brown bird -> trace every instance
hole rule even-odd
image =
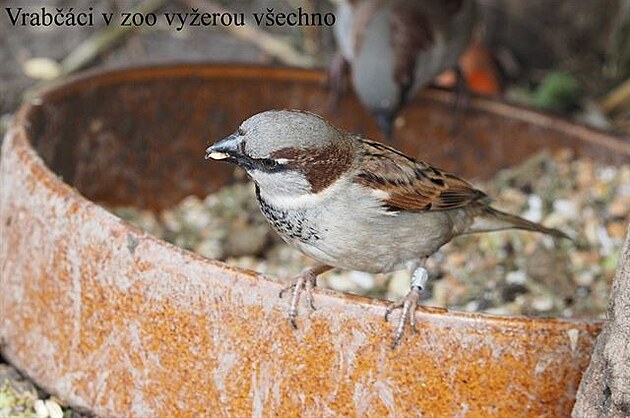
[[[361,102],[375,117],[385,135],[391,137],[394,119],[407,101],[421,88],[429,84],[438,75],[444,71],[456,67],[458,58],[464,51],[469,42],[476,14],[474,0],[337,0],[338,23],[333,27],[340,54],[331,64],[329,82],[333,90],[339,94],[345,73],[349,66],[354,89]],[[458,72],[461,86],[462,80],[461,72]]]
[[[304,293],[309,306],[313,306],[311,293],[318,275],[335,267],[377,273],[408,269],[411,275],[411,289],[405,297],[387,308],[386,319],[395,308],[403,308],[394,335],[393,346],[401,341],[406,323],[415,326],[415,308],[429,276],[425,266],[425,261],[443,245],[458,235],[515,228],[545,233],[559,238],[568,238],[563,232],[534,223],[491,207],[485,194],[457,176],[410,157],[388,146],[342,131],[315,114],[296,110],[274,110],[256,114],[242,123],[236,132],[206,149],[206,158],[231,162],[244,169],[255,183],[258,202],[262,212],[273,228],[286,242],[321,263],[299,274],[285,290],[292,289],[289,318],[295,328],[300,296]]]

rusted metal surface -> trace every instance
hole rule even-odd
[[[567,416],[601,324],[591,321],[491,317],[424,308],[418,312],[419,333],[409,335],[396,351],[389,348],[392,326],[382,321],[386,303],[323,290],[316,291],[317,311],[300,317],[299,330],[293,331],[286,318],[286,301],[277,298],[282,281],[206,259],[163,242],[127,224],[94,203],[131,204],[156,209],[173,204],[185,195],[209,193],[232,179],[224,165],[203,163],[204,144],[233,130],[243,118],[267,108],[303,108],[326,114],[341,127],[377,137],[376,126],[355,101],[346,96],[337,111],[329,111],[320,72],[238,67],[182,66],[124,71],[84,77],[55,87],[23,107],[4,140],[1,164],[0,219],[3,246],[0,251],[2,281],[0,338],[3,355],[47,390],[74,405],[107,416]],[[630,160],[630,145],[613,137],[532,112],[476,98],[458,135],[451,137],[452,96],[432,90],[405,112],[405,125],[397,134],[401,148],[466,176],[486,176],[543,148],[572,147],[577,153],[613,163]]]

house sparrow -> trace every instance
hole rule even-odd
[[[374,116],[387,138],[391,137],[394,119],[405,103],[421,88],[427,85],[443,71],[456,67],[457,61],[469,42],[475,18],[475,5],[473,0],[337,0],[337,12],[338,22],[333,29],[340,53],[331,64],[329,72],[329,85],[338,95],[348,66],[354,89],[361,102]],[[462,74],[458,71],[460,86],[462,82]]]
[[[253,180],[260,209],[275,231],[289,244],[318,261],[318,265],[299,274],[285,290],[293,289],[288,317],[295,328],[300,295],[304,294],[309,305],[313,307],[311,291],[316,286],[317,275],[335,267],[375,273],[384,273],[407,268],[411,275],[411,288],[406,296],[388,307],[385,318],[395,309],[401,308],[402,312],[394,333],[393,345],[400,343],[406,323],[415,327],[415,308],[429,276],[425,266],[426,259],[457,235],[516,228],[545,233],[557,237],[568,238],[564,233],[491,208],[485,194],[460,178],[382,144],[342,131],[315,114],[297,110],[273,110],[256,114],[242,123],[236,132],[206,149],[206,158],[231,162],[244,169]]]

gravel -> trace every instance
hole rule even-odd
[[[455,239],[430,258],[428,266],[432,278],[423,296],[423,304],[467,311],[482,311],[494,314],[575,317],[603,317],[606,308],[608,292],[623,241],[630,208],[630,164],[619,167],[602,165],[585,158],[575,158],[569,149],[553,153],[541,152],[520,165],[501,171],[492,180],[474,184],[495,198],[493,206],[568,233],[575,241],[561,240],[530,232],[509,231],[461,236]],[[133,208],[112,208],[113,212],[159,237],[209,258],[221,259],[230,264],[289,279],[314,261],[287,245],[272,232],[257,208],[252,183],[237,183],[226,187],[204,199],[191,195],[173,207],[158,214]],[[338,269],[321,276],[319,286],[371,297],[394,300],[403,296],[409,289],[409,274],[404,270],[380,276]]]

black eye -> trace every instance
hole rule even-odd
[[[240,126],[237,130],[237,134],[241,136],[244,136],[245,134],[245,132]]]
[[[278,163],[277,162],[276,160],[272,159],[262,159],[261,162],[263,166],[267,169],[272,169],[276,167]]]

